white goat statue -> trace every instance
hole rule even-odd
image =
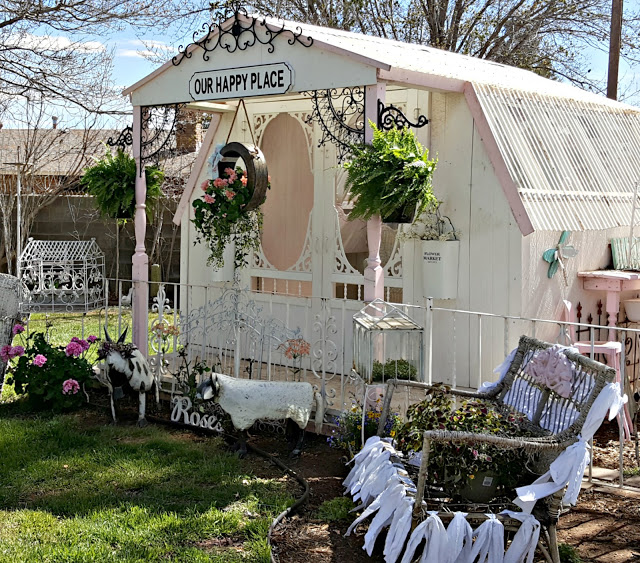
[[[98,350],[98,359],[105,361],[105,375],[96,377],[109,391],[113,421],[117,424],[115,401],[122,397],[125,393],[129,394],[138,393],[139,403],[138,426],[144,426],[148,423],[145,418],[146,406],[146,392],[151,391],[155,386],[155,394],[156,402],[159,403],[159,389],[146,358],[134,344],[124,342],[127,330],[122,333],[116,342],[112,341],[105,327],[105,339]]]
[[[314,391],[310,383],[304,382],[280,382],[240,379],[213,372],[210,377],[198,385],[198,397],[204,400],[213,400],[229,415],[236,430],[240,431],[239,446],[239,454],[242,458],[246,453],[246,432],[258,419],[277,420],[287,419],[289,435],[299,428],[297,437],[291,436],[292,455],[300,455],[304,434],[315,400],[316,406],[316,430],[322,423],[324,412],[323,400],[320,393]],[[296,425],[290,424],[292,420]]]

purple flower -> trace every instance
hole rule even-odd
[[[0,350],[0,357],[5,363],[9,361],[11,358],[10,354],[11,350],[11,346],[10,345],[6,345],[1,347]]]
[[[79,384],[76,380],[72,379],[68,379],[63,382],[62,387],[62,393],[66,395],[77,394],[80,388]]]
[[[98,340],[97,336],[93,335],[89,335],[87,339],[90,343],[93,343],[97,341]]]
[[[12,328],[12,332],[14,336],[21,333],[25,330],[24,326],[20,325],[21,324],[17,324]]]
[[[81,356],[84,350],[83,346],[79,342],[75,342],[72,340],[65,349],[66,356],[70,356],[77,357]]]
[[[20,346],[14,346],[13,348],[12,346],[10,353],[10,357],[19,357],[23,355],[25,351],[24,347]]]
[[[33,361],[33,364],[39,367],[42,367],[47,360],[47,359],[44,355],[40,354],[36,355]]]

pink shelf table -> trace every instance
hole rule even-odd
[[[617,270],[598,270],[596,271],[587,271],[578,273],[578,277],[583,280],[583,289],[593,291],[602,291],[606,292],[606,309],[608,316],[608,323],[610,327],[615,327],[620,304],[620,295],[622,291],[633,290],[640,290],[640,272]],[[609,333],[609,341],[618,340],[615,329],[610,328]]]

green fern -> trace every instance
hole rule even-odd
[[[94,165],[86,169],[81,179],[81,183],[88,193],[94,196],[97,208],[103,216],[115,219],[127,219],[133,217],[135,209],[135,191],[136,169],[135,158],[119,149],[114,156],[110,151]],[[146,205],[147,219],[151,220],[154,206],[162,194],[161,186],[164,180],[164,172],[156,166],[149,166],[145,168],[147,190]]]
[[[366,220],[379,213],[384,220],[400,210],[410,214],[417,210],[417,216],[429,205],[438,202],[432,191],[432,178],[438,159],[428,160],[428,149],[423,148],[412,131],[408,129],[379,130],[373,123],[369,122],[373,132],[373,139],[371,145],[356,145],[352,147],[353,159],[343,165],[347,172],[346,186],[350,192],[350,200],[355,202],[349,218],[361,218]]]

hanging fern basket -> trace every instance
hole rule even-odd
[[[228,168],[235,169],[237,161],[241,159],[244,163],[246,171],[247,183],[247,187],[252,194],[251,198],[244,208],[245,211],[249,211],[254,210],[264,203],[269,182],[268,179],[268,171],[265,158],[261,150],[256,146],[252,144],[236,142],[230,142],[223,147],[220,151],[222,158],[218,164],[218,173],[219,177],[223,177],[224,170]]]
[[[400,207],[395,210],[389,215],[383,218],[383,223],[398,224],[409,224],[413,223],[415,216],[416,206],[415,202],[406,206]]]

